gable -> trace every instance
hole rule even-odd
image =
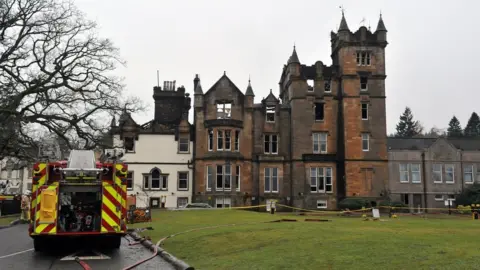
[[[431,159],[436,160],[452,160],[457,159],[458,151],[458,149],[451,144],[446,140],[442,138],[439,138],[432,144],[428,150],[430,154]]]
[[[233,102],[234,105],[239,105],[243,104],[244,99],[244,95],[234,83],[225,75],[223,75],[205,94],[205,99],[208,104],[214,104],[218,101]]]

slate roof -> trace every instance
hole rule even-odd
[[[387,140],[387,144],[388,150],[422,150],[430,147],[436,140],[441,139],[445,139],[454,146],[458,149],[466,151],[480,151],[480,139],[462,138],[401,138],[389,137]]]

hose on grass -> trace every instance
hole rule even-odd
[[[92,270],[92,268],[85,262],[81,260],[77,257],[75,257],[75,261],[81,265],[83,269],[84,270]]]
[[[149,257],[137,262],[134,264],[123,269],[124,270],[130,270],[152,259],[156,256],[157,256],[159,252],[158,251],[160,246],[164,241],[168,239],[179,235],[188,233],[201,230],[214,229],[224,227],[228,227],[246,225],[251,225],[267,223],[278,222],[284,221],[280,219],[281,220],[276,220],[257,222],[253,222],[234,224],[227,224],[211,226],[197,228],[173,234],[162,238],[158,241],[154,247],[154,251],[152,255],[152,256]],[[138,241],[141,242],[145,241],[143,237],[143,240]]]

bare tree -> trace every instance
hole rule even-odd
[[[138,184],[136,185],[138,189],[137,196],[136,198],[141,200],[147,208],[148,207],[150,206],[150,195],[148,191],[144,189],[142,185]]]
[[[17,156],[25,154],[22,149],[36,144],[45,132],[59,136],[70,148],[79,147],[92,149],[102,142],[102,135],[106,133],[112,116],[123,111],[134,112],[144,108],[138,98],[127,97],[124,92],[123,79],[113,74],[117,66],[125,64],[119,55],[119,51],[110,40],[99,37],[96,32],[97,26],[95,22],[89,20],[76,8],[71,0],[0,0],[0,156]]]

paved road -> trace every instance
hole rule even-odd
[[[27,229],[27,225],[18,225],[16,226],[0,230],[0,269],[4,270],[11,269],[19,270],[26,269],[53,270],[68,269],[81,270],[82,268],[76,261],[60,261],[60,259],[71,254],[73,250],[56,252],[55,254],[38,254],[33,251],[33,240],[28,236]],[[108,270],[120,270],[144,258],[148,258],[152,253],[141,245],[128,246],[128,243],[124,238],[120,250],[103,253],[111,258],[106,260],[92,260],[86,261],[93,270],[103,269]],[[168,270],[175,269],[157,256],[153,259],[139,266],[134,269],[141,269],[152,270],[163,269]]]

